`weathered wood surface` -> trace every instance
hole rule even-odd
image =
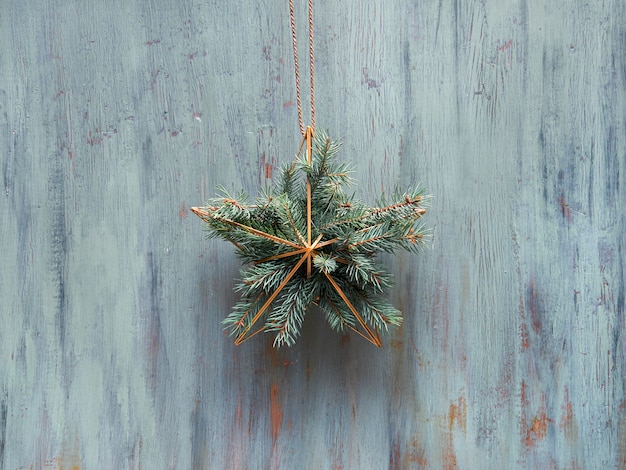
[[[624,468],[626,464],[625,334],[626,8],[623,0],[592,1],[316,1],[317,111],[319,125],[345,142],[343,156],[356,162],[357,193],[364,198],[395,185],[422,181],[434,196],[428,219],[436,231],[431,249],[423,255],[385,258],[398,280],[390,299],[406,313],[405,324],[378,350],[359,338],[335,336],[314,312],[309,315],[301,341],[293,348],[272,352],[269,340],[257,337],[236,348],[219,324],[237,298],[231,290],[239,269],[231,245],[204,239],[200,221],[187,210],[213,194],[218,184],[256,194],[280,164],[291,161],[298,139],[287,2],[225,1],[4,1],[0,10],[1,247],[0,292],[0,468],[82,468],[347,469]],[[305,2],[298,2],[303,74],[306,69]]]

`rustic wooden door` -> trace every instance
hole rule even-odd
[[[356,195],[371,202],[378,192],[421,181],[434,197],[427,219],[434,231],[431,247],[421,256],[403,254],[383,259],[397,280],[389,299],[405,313],[405,324],[385,339],[382,351],[357,337],[332,334],[317,311],[309,312],[299,344],[275,352],[261,335],[236,348],[220,324],[238,297],[231,291],[240,267],[229,244],[204,238],[201,221],[188,211],[214,194],[218,185],[256,195],[293,156],[299,142],[287,1],[4,0],[0,9],[0,158],[3,184],[0,199],[0,469],[384,469],[626,468],[626,321],[624,317],[626,250],[626,7],[623,1],[315,0],[317,125],[344,142],[342,157],[355,163]],[[302,72],[306,84],[306,1],[296,1]]]

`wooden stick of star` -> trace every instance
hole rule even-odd
[[[307,174],[307,242],[310,247],[311,241],[312,233],[311,235],[312,215],[312,199],[310,178]],[[305,134],[307,163],[310,167],[312,159],[312,146],[313,130],[311,126],[307,126]],[[310,277],[312,268],[311,263],[311,256],[307,260],[307,277]]]
[[[219,220],[228,224],[262,237],[278,243],[287,245],[296,248],[301,248],[301,246],[293,242],[275,236],[231,220],[226,218],[218,217]],[[193,212],[206,222],[207,222],[207,217],[212,218],[218,218],[209,212],[201,208],[196,207],[192,207],[191,210]],[[237,244],[233,242],[233,244]]]

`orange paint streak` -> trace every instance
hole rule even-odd
[[[413,339],[414,338],[410,338],[410,342],[413,349],[417,357],[419,370],[422,371],[424,366],[424,363],[420,353]],[[429,360],[427,364],[431,364]]]
[[[567,387],[565,387],[565,404],[563,407],[564,414],[561,417],[559,425],[560,428],[563,432],[567,440],[573,443],[577,442],[578,436],[577,422],[574,420],[573,407],[571,402],[569,399],[569,391]]]
[[[280,402],[279,391],[278,385],[274,383],[271,385],[270,398],[270,410],[271,432],[272,438],[275,442],[279,434],[283,416],[282,406]]]
[[[181,220],[187,217],[188,213],[188,211],[185,206],[185,205],[184,201],[181,205],[181,208],[179,212],[179,219]]]
[[[529,348],[529,338],[528,331],[527,327],[525,323],[521,323],[521,344],[523,349],[526,350]]]
[[[512,40],[510,40],[502,46],[497,48],[498,51],[502,52],[506,52],[508,63],[509,69],[512,69],[512,49],[511,51],[512,45]]]
[[[135,460],[137,460],[137,464],[136,466],[137,470],[141,470],[142,466],[140,461],[142,452],[143,444],[143,439],[140,435],[138,442],[133,448],[130,455],[131,463],[132,468],[135,468]]]
[[[542,329],[542,315],[541,302],[540,295],[535,286],[534,279],[531,279],[529,284],[528,291],[528,306],[530,311],[531,323],[532,328],[535,333],[539,333]]]
[[[235,413],[235,424],[237,428],[240,428],[243,421],[243,412],[241,402],[241,397],[239,394],[237,401],[237,407]]]
[[[572,211],[569,205],[566,201],[563,196],[560,196],[559,200],[558,201],[563,217],[568,221],[566,222],[572,222]]]
[[[449,430],[452,431],[455,422],[462,430],[464,434],[466,431],[467,409],[466,401],[465,397],[459,397],[456,404],[452,403],[449,408],[448,418]]]
[[[80,470],[80,450],[77,436],[74,438],[73,446],[65,445],[64,449],[60,455],[44,462],[44,469],[63,469]]]
[[[457,458],[454,452],[454,448],[450,438],[444,450],[443,461],[443,466],[444,470],[452,470],[458,468],[457,462]]]
[[[400,468],[401,452],[400,446],[400,442],[396,441],[392,446],[390,454],[390,461],[389,470],[396,470]]]
[[[564,429],[570,426],[573,420],[573,414],[572,403],[568,401],[565,406],[566,412],[564,416],[563,415],[560,424],[560,428]]]
[[[622,468],[626,468],[626,399],[623,399],[620,404],[618,408],[619,412],[618,417],[619,415],[618,441],[619,442],[618,449],[618,465],[622,465]]]
[[[265,163],[265,178],[267,179],[271,179],[272,177],[273,170],[273,166],[270,164]]]
[[[546,415],[544,410],[539,415],[534,417],[532,423],[531,427],[527,431],[526,436],[524,440],[524,444],[528,447],[532,447],[539,441],[545,438],[547,431],[547,427],[549,420]]]
[[[287,353],[283,353],[276,348],[273,347],[272,343],[268,342],[265,349],[267,357],[269,356],[272,367],[282,367],[287,368],[293,364],[293,362],[286,357],[284,357]]]
[[[527,390],[526,392],[527,387],[526,382],[522,380],[521,386],[520,401],[521,408],[520,419],[520,434],[523,435],[526,431],[527,427],[526,414],[526,410],[528,406],[527,395]]]
[[[424,468],[428,467],[429,463],[425,456],[425,452],[423,448],[421,448],[418,438],[414,437],[410,443],[407,450],[403,460],[404,468],[413,468],[416,466],[408,464],[417,464],[420,468]]]
[[[531,447],[535,446],[537,442],[542,440],[546,437],[548,425],[554,420],[548,419],[545,409],[545,395],[541,394],[541,407],[538,413],[533,418],[529,426],[527,424],[527,420],[529,404],[527,393],[527,384],[522,380],[521,399],[522,412],[521,413],[520,424],[522,436],[522,444],[527,447]]]
[[[512,46],[512,40],[510,40],[502,46],[497,49],[502,52],[503,52],[508,49]]]

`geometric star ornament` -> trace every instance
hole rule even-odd
[[[381,252],[392,253],[400,249],[418,253],[425,244],[427,230],[421,221],[428,198],[419,187],[395,194],[391,201],[382,196],[377,207],[368,207],[347,194],[344,188],[351,182],[348,165],[335,161],[339,145],[322,132],[315,133],[308,127],[293,164],[284,168],[271,188],[250,205],[244,195],[232,197],[224,191],[222,196],[210,200],[206,206],[190,208],[206,223],[209,238],[221,238],[232,243],[245,266],[241,272],[242,280],[234,288],[243,296],[223,322],[237,345],[260,332],[274,334],[273,347],[294,344],[299,335],[305,316],[312,304],[322,310],[331,329],[340,332],[353,331],[378,347],[382,345],[380,333],[402,323],[402,314],[387,301],[384,294],[393,281],[376,256]]]

